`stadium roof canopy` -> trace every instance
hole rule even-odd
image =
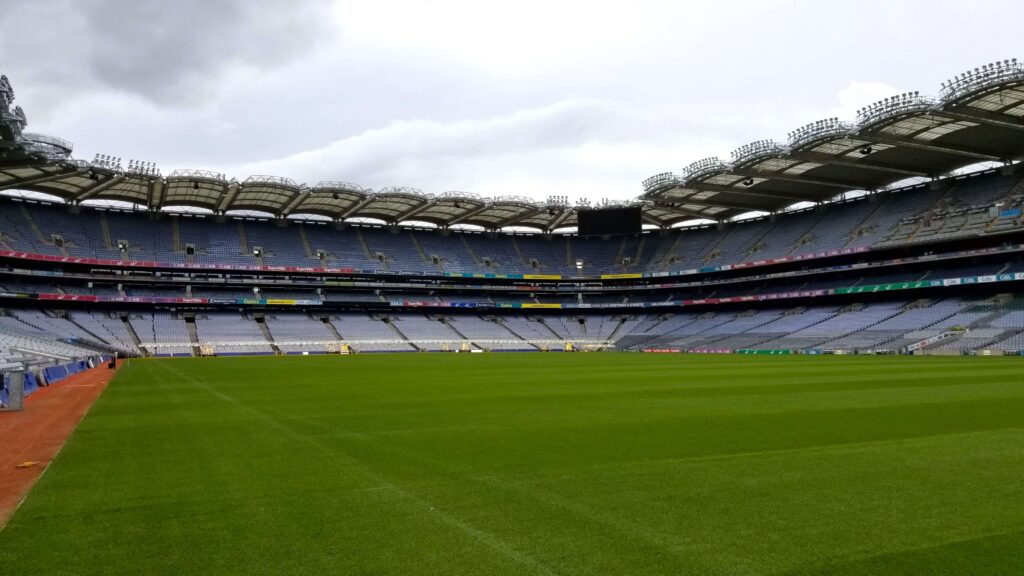
[[[941,96],[935,100],[913,92],[890,97],[860,110],[854,123],[832,118],[811,123],[790,133],[786,144],[763,139],[733,150],[729,162],[709,157],[686,166],[680,174],[662,173],[645,180],[643,198],[665,210],[657,216],[666,223],[700,216],[719,219],[750,211],[777,211],[798,202],[820,202],[849,191],[875,191],[911,177],[939,177],[963,167],[984,162],[1011,162],[1024,158],[1024,68],[1015,60],[994,63],[962,74],[942,85]],[[673,215],[672,209],[686,213]]]
[[[852,191],[876,191],[910,178],[938,178],[964,167],[984,162],[1012,162],[1024,159],[1024,67],[1013,59],[970,70],[943,84],[938,98],[928,98],[916,92],[893,96],[860,110],[852,123],[832,118],[808,124],[790,133],[785,143],[762,139],[734,150],[729,161],[711,157],[688,164],[680,173],[664,172],[643,181],[643,194],[630,204],[642,204],[644,223],[664,227],[694,219],[725,220],[751,211],[774,212],[800,202],[823,202]],[[425,222],[439,226],[474,225],[489,229],[528,227],[547,231],[576,225],[576,209],[564,201],[539,202],[518,196],[487,198],[464,192],[428,194],[414,188],[387,188],[375,191],[351,183],[326,181],[310,187],[277,176],[251,176],[242,181],[228,180],[225,175],[201,170],[177,170],[163,178],[150,163],[131,163],[123,170],[118,159],[103,157],[91,162],[68,160],[0,162],[0,190],[23,190],[56,196],[72,204],[90,200],[124,201],[156,210],[171,206],[188,206],[220,213],[254,210],[281,217],[309,214],[341,220],[368,218],[388,223]]]

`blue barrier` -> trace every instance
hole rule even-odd
[[[60,365],[56,366],[52,366],[48,367],[43,370],[43,375],[48,385],[51,385],[67,377],[67,370],[64,365]]]
[[[35,392],[39,387],[37,379],[35,374],[31,372],[25,372],[24,389],[24,394],[26,397]]]
[[[7,387],[8,382],[8,378],[5,374],[0,382],[0,406],[7,406],[9,399],[9,393]]]

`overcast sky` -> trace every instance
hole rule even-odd
[[[322,180],[343,180],[369,187],[408,186],[434,193],[451,190],[500,195],[630,198],[640,194],[640,180],[715,154],[727,159],[733,148],[764,137],[785,140],[786,133],[804,123],[831,116],[852,119],[857,108],[902,91],[936,94],[941,82],[965,70],[998,59],[1024,57],[1024,4],[1012,1],[724,1],[697,3],[635,0],[628,2],[533,0],[500,3],[473,1],[163,0],[3,0],[0,12],[0,70],[10,77],[33,130],[75,141],[77,158],[91,159],[96,152],[156,162],[165,174],[176,168],[207,168],[242,179],[251,174],[279,175],[312,185]]]

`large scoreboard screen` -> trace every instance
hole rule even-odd
[[[578,211],[578,227],[580,236],[599,236],[639,234],[642,230],[641,207],[629,207],[627,208],[614,208],[582,209]]]

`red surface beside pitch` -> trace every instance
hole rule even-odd
[[[107,383],[116,373],[103,366],[71,376],[52,386],[40,389],[26,399],[24,410],[19,412],[0,412],[0,510],[0,526],[4,525],[9,517],[50,463],[82,418],[105,388]],[[27,462],[35,462],[32,466],[18,467]]]

